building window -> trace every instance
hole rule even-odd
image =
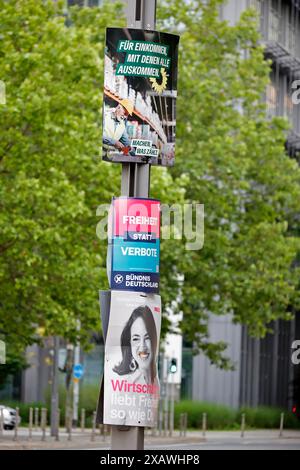
[[[269,20],[269,30],[268,39],[272,41],[279,41],[280,27],[280,17],[276,2],[272,2],[272,5],[270,9]]]
[[[92,7],[96,7],[101,5],[102,1],[103,0],[67,0],[67,3],[69,7],[71,6],[75,6],[75,5],[83,7],[85,6]]]
[[[249,7],[253,8],[259,13],[261,13],[261,0],[249,0]]]
[[[102,0],[88,0],[88,5],[89,7],[93,7],[100,6],[100,5],[102,2]]]
[[[289,19],[287,27],[287,47],[289,51],[290,52],[294,55],[297,56],[297,45],[296,24],[295,11],[293,11],[290,7],[289,12]]]
[[[78,6],[84,6],[84,2],[85,4],[84,0],[68,0],[67,3],[69,7],[77,5]]]
[[[290,52],[294,55],[296,55],[296,30],[289,22],[288,35],[288,48]]]
[[[284,112],[285,118],[286,116],[291,123],[292,123],[293,119],[293,105],[291,97],[290,95],[286,93],[284,97]]]

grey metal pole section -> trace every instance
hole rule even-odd
[[[14,431],[14,441],[17,441],[18,439],[18,434],[19,418],[19,409],[20,408],[16,407],[16,419]]]
[[[283,435],[284,418],[284,413],[281,413],[280,420],[280,428],[279,437],[282,437]]]
[[[51,397],[51,436],[56,436],[57,432],[57,412],[59,404],[58,383],[58,367],[59,345],[59,337],[55,335],[54,339],[54,343],[53,348],[54,352],[53,357],[52,378]]]
[[[163,424],[163,411],[164,401],[163,399],[165,392],[164,373],[164,353],[160,354],[160,377],[159,377],[161,385],[161,391],[159,403],[159,413],[158,428],[159,436],[162,436]]]
[[[171,390],[170,409],[170,413],[169,432],[169,436],[171,437],[173,436],[174,428],[174,411],[175,393],[175,388],[174,377],[174,373],[172,373],[171,384]]]
[[[72,421],[73,425],[75,428],[77,427],[78,419],[79,394],[80,388],[79,380],[73,383],[73,414]],[[74,349],[74,364],[76,364],[80,363],[80,343],[78,340],[77,342]],[[77,320],[77,329],[79,332],[80,328],[80,320]]]
[[[35,431],[39,430],[38,429],[39,421],[39,408],[35,408],[35,412],[34,416],[35,418],[34,417],[35,421]]]
[[[92,426],[91,441],[94,441],[95,439],[96,423],[96,411],[93,412],[92,421]]]
[[[202,418],[202,436],[204,437],[206,436],[207,422],[207,414],[205,413],[203,413]]]
[[[245,413],[243,413],[241,419],[242,417],[241,424],[241,435],[242,439],[244,437],[245,427]]]
[[[71,441],[72,439],[72,427],[73,425],[72,420],[73,412],[72,408],[69,408],[69,412],[68,423],[69,423],[68,430],[68,441]]]
[[[149,197],[150,177],[150,164],[123,163],[122,168],[121,195],[135,197]],[[127,0],[127,10],[126,12],[128,28],[136,28],[154,30],[156,19],[156,0]],[[112,426],[111,450],[144,450],[144,427],[119,426]]]
[[[47,416],[47,410],[46,408],[42,408],[41,413],[41,420],[42,436],[41,440],[44,441],[46,440],[46,434]]]
[[[81,432],[83,433],[85,430],[85,410],[83,407],[81,410]]]
[[[3,434],[4,423],[3,408],[0,408],[0,436],[4,435]]]
[[[58,407],[57,414],[57,433],[55,437],[55,440],[58,441],[59,441],[59,433],[60,417],[60,410]]]
[[[166,381],[165,385],[166,389],[165,390],[164,409],[164,436],[166,437],[168,432],[169,414],[169,387],[168,380],[166,377]]]
[[[33,409],[34,408],[30,407],[29,412],[29,440],[33,439],[32,438],[32,434],[33,420]]]

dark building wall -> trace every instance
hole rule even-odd
[[[243,327],[242,336],[241,367],[240,401],[241,405],[256,406],[260,405],[275,406],[286,408],[290,408],[291,406],[293,371],[293,366],[291,362],[291,346],[295,336],[295,321],[286,321],[280,320],[275,322],[270,326],[273,330],[273,333],[268,333],[264,339],[256,339],[250,338],[245,327]]]
[[[300,364],[296,365],[292,365],[292,384],[290,392],[291,400],[291,408],[296,407],[297,409],[298,416],[300,416]],[[294,336],[294,340],[300,340],[300,311],[296,317]]]

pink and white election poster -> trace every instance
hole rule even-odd
[[[134,292],[111,291],[111,305],[109,323],[105,346],[104,385],[104,424],[150,427],[156,426],[157,420],[159,397],[159,384],[157,368],[161,322],[161,299],[159,295]]]
[[[110,287],[115,290],[124,290],[139,291],[149,293],[159,293],[159,287],[160,241],[160,201],[153,199],[122,197],[112,199],[112,209],[110,217],[109,239],[108,274],[110,281]]]

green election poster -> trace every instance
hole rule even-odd
[[[112,162],[150,163],[156,165],[173,166],[175,155],[176,104],[177,92],[177,69],[179,36],[171,34],[137,29],[107,28],[106,37],[104,90],[103,111],[103,160]]]

